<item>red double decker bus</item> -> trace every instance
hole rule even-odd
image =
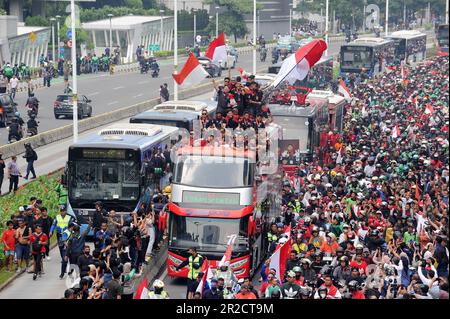
[[[167,232],[169,237],[167,266],[169,277],[187,277],[188,266],[176,271],[176,267],[189,257],[187,252],[190,247],[196,247],[198,252],[209,260],[210,264],[215,268],[224,254],[230,237],[236,236],[233,246],[230,267],[238,278],[251,275],[264,258],[268,249],[268,243],[265,235],[276,215],[277,193],[270,188],[275,185],[259,175],[255,152],[223,146],[215,147],[206,146],[202,147],[185,146],[178,150],[175,157],[171,200],[168,206]]]

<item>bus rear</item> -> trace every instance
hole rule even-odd
[[[437,54],[440,56],[448,56],[449,54],[449,27],[448,23],[443,25],[439,25],[437,28],[436,33],[436,37],[438,46],[438,50]]]

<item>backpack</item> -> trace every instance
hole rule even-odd
[[[36,161],[38,160],[38,156],[36,152],[33,150],[33,160]]]

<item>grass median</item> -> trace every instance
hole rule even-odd
[[[28,205],[30,198],[34,196],[35,197],[42,200],[43,204],[42,205],[47,208],[49,215],[53,218],[55,217],[58,211],[58,194],[54,191],[59,182],[63,170],[58,170],[58,171],[39,177],[35,180],[23,185],[13,194],[13,193],[6,195],[0,197],[0,236],[6,227],[6,222],[11,219],[11,215],[17,212],[20,206]],[[5,265],[5,258],[3,249],[3,245],[1,245],[0,254],[0,286],[10,278],[16,274],[14,273],[6,272]],[[54,235],[50,240],[51,244],[55,240]]]

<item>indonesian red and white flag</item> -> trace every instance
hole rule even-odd
[[[352,98],[352,96],[349,90],[345,84],[345,83],[341,78],[339,86],[338,91],[339,92],[346,98],[344,99],[351,100]]]
[[[249,75],[250,77],[251,73],[249,73],[242,68],[240,67],[239,66],[238,70],[242,78],[247,79]]]
[[[144,280],[138,286],[134,296],[134,299],[149,299],[149,295],[148,297],[149,291],[147,287],[148,287],[148,276],[146,276]]]
[[[397,124],[392,131],[392,138],[398,138],[400,134],[398,124]]]
[[[217,62],[222,61],[226,61],[227,57],[227,54],[225,42],[225,35],[223,31],[219,36],[210,43],[204,55],[213,61]]]
[[[234,235],[231,235],[228,241],[228,245],[226,251],[224,255],[219,263],[219,267],[224,264],[226,263],[230,264],[231,260],[232,247],[233,247],[235,239],[236,239],[237,235],[233,234]]]
[[[431,104],[427,104],[425,110],[425,114],[432,114],[434,113],[434,109]]]
[[[192,86],[198,84],[209,75],[207,72],[192,53],[190,53],[189,57],[179,74],[172,74],[173,77],[177,84],[182,87],[187,87]]]
[[[209,262],[206,258],[203,263],[201,269],[202,274],[203,272],[203,276],[201,282],[197,287],[196,292],[203,294],[203,293],[205,286],[208,288],[210,287],[210,282],[213,277],[214,277],[214,273],[211,267]]]
[[[283,283],[286,264],[286,262],[291,250],[291,241],[290,236],[291,230],[290,225],[285,232],[288,236],[288,240],[283,244],[279,244],[270,258],[269,268],[272,269],[272,268],[276,270],[276,277]]]
[[[275,89],[281,82],[286,81],[292,84],[299,80],[303,80],[307,75],[310,69],[319,61],[322,56],[323,52],[327,49],[327,45],[325,41],[321,39],[316,39],[301,47],[293,54],[284,60],[283,64],[281,66],[280,70],[271,85]]]

